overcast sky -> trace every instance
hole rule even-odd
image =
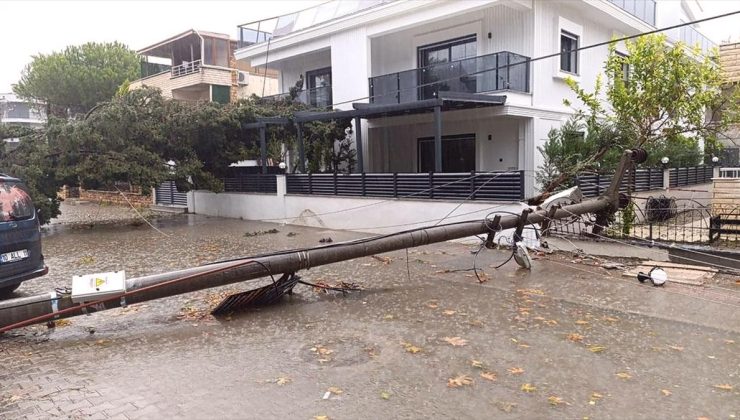
[[[65,46],[81,44],[90,41],[121,41],[136,50],[192,28],[227,33],[236,38],[236,25],[298,10],[322,2],[321,0],[190,1],[30,1],[10,1],[0,0],[0,92],[9,92],[12,84],[18,81],[22,69],[31,60],[31,55],[62,50]],[[729,18],[708,22],[701,26],[702,32],[716,43],[730,38],[735,41],[740,40],[740,14]],[[704,16],[712,16],[740,8],[740,2],[732,0],[703,0]]]

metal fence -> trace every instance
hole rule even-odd
[[[700,166],[676,168],[672,168],[669,170],[670,180],[669,184],[671,188],[683,186],[693,185],[711,182],[713,175],[713,166]]]
[[[633,192],[651,191],[664,188],[663,182],[664,170],[660,168],[639,168],[634,173],[634,177],[628,175],[624,178],[620,187],[620,191],[625,192],[629,189]],[[672,188],[707,183],[711,182],[713,175],[713,167],[702,165],[693,167],[669,168],[669,186]],[[586,197],[595,197],[605,192],[611,181],[613,174],[584,173],[576,176],[576,184]]]
[[[462,173],[373,173],[351,174],[286,174],[287,194],[387,197],[429,199],[458,199],[504,201],[516,201],[524,198],[524,171],[509,171],[508,172]]]
[[[225,192],[238,192],[261,193],[277,193],[277,177],[273,174],[251,174],[243,176],[223,179]]]
[[[715,247],[736,248],[740,247],[740,207],[724,209],[720,212],[693,200],[661,197],[652,197],[645,200],[637,200],[633,202],[634,215],[630,216],[623,211],[618,212],[608,227],[602,234],[612,239],[651,243],[655,242],[706,245]],[[589,236],[596,218],[592,214],[551,222],[549,233],[555,235],[578,236]]]

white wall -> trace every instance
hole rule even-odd
[[[305,77],[306,72],[326,68],[332,66],[331,52],[329,48],[289,58],[270,66],[279,71],[278,83],[279,93],[286,93],[299,79],[301,74]],[[304,89],[308,87],[304,80]]]
[[[350,230],[377,233],[388,233],[427,225],[443,218],[459,205],[459,201],[392,199],[384,200],[380,199],[294,195],[279,195],[236,193],[214,193],[207,191],[194,191],[189,193],[189,212],[219,217],[240,218],[248,220],[261,220],[305,226],[322,227],[334,230]],[[488,202],[468,202],[460,206],[444,222],[450,222],[481,219],[494,209],[498,211],[520,212],[524,206],[520,203],[507,204]]]

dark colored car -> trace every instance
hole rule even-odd
[[[0,174],[0,296],[4,296],[13,292],[24,281],[44,275],[48,272],[41,250],[41,238],[38,218],[31,198],[26,188],[19,179]]]

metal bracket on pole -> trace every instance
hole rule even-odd
[[[528,208],[523,210],[521,215],[519,217],[514,235],[513,236],[513,243],[519,242],[523,240],[523,231],[525,226],[527,222],[528,216],[533,210],[530,208]]]
[[[502,216],[497,214],[491,223],[486,222],[489,229],[485,243],[485,247],[488,249],[494,249],[495,247],[494,238],[496,233],[501,231],[502,229],[500,222]]]

